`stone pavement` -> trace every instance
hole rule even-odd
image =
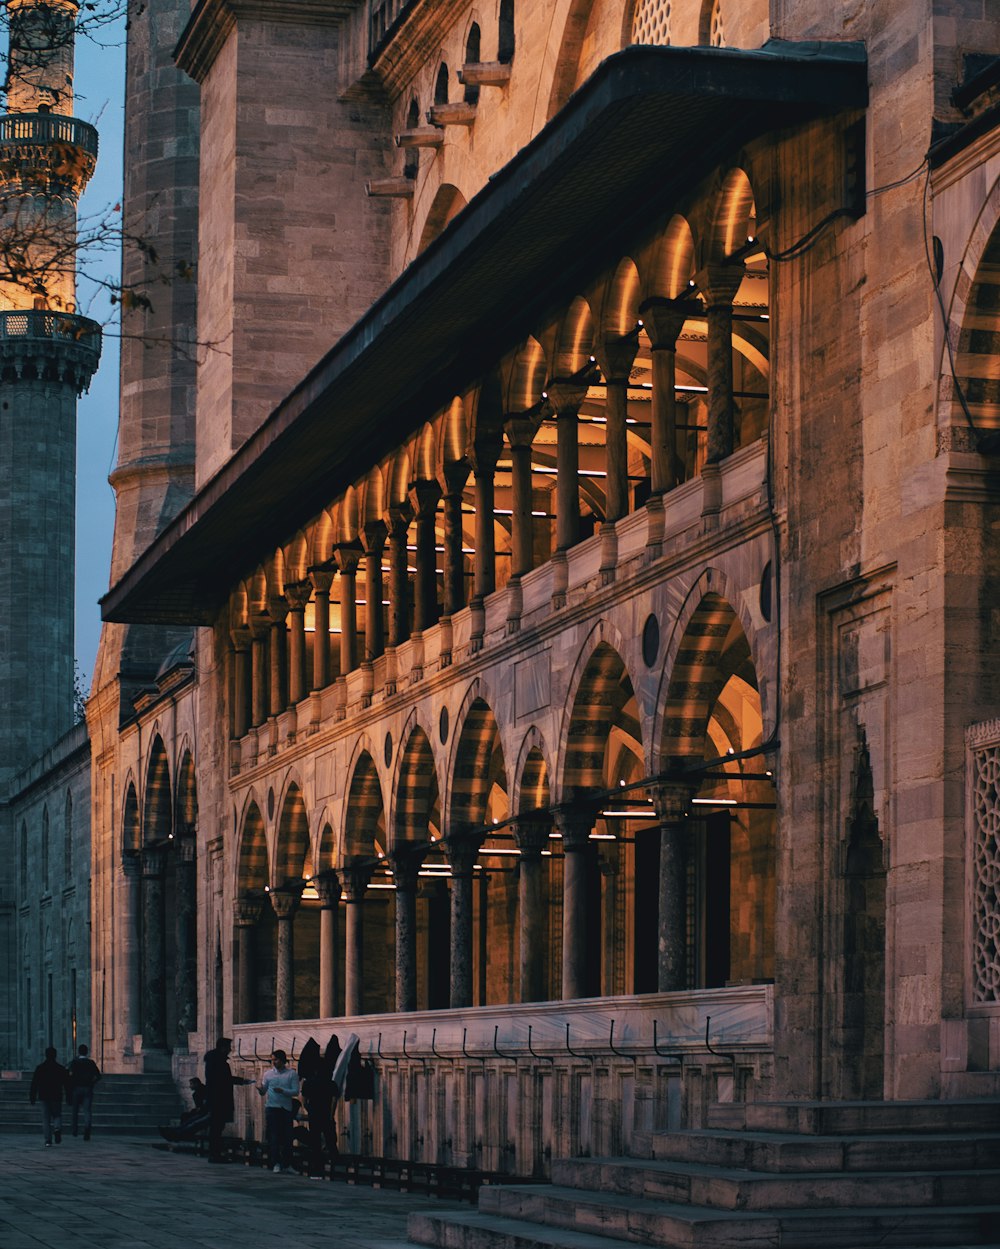
[[[274,1245],[295,1249],[403,1249],[405,1243],[408,1212],[461,1208],[459,1203],[327,1182],[237,1165],[210,1166],[205,1159],[153,1149],[151,1137],[94,1137],[90,1143],[65,1135],[61,1145],[44,1148],[40,1129],[37,1135],[0,1134],[0,1246],[9,1249],[237,1249]]]

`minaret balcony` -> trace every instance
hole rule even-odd
[[[79,193],[93,174],[98,154],[98,133],[95,127],[79,119],[52,113],[14,113],[0,117],[0,180],[22,180],[56,182],[75,189]]]
[[[44,310],[13,310],[0,312],[0,378],[12,372],[16,379],[58,380],[72,386],[79,392],[86,388],[99,363],[102,341],[101,325],[89,318],[73,314]]]

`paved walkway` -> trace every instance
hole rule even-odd
[[[459,1203],[347,1185],[235,1165],[209,1165],[204,1159],[153,1149],[152,1139],[95,1135],[91,1142],[65,1135],[61,1145],[44,1148],[40,1131],[37,1135],[0,1133],[0,1246],[7,1249],[249,1249],[270,1245],[298,1249],[404,1249],[407,1213],[414,1210],[461,1208]]]

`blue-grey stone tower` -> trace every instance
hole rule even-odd
[[[101,355],[101,327],[76,312],[77,201],[97,162],[98,136],[94,127],[72,116],[74,40],[79,0],[6,0],[10,39],[5,115],[0,118],[0,783],[16,773],[71,727],[73,720],[76,415],[78,395],[87,387]]]

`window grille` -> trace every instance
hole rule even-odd
[[[968,777],[971,823],[972,990],[973,1001],[978,1004],[1000,1004],[1000,719],[971,729],[968,736],[969,750]]]
[[[670,44],[670,25],[672,6],[670,0],[639,0],[633,16],[632,31],[632,42],[638,44],[648,44],[665,46]]]

